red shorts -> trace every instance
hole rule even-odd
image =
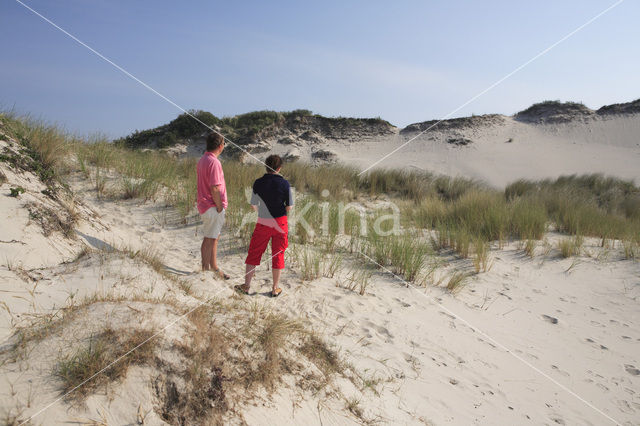
[[[288,246],[288,227],[287,216],[283,216],[275,219],[265,219],[259,218],[251,238],[247,257],[245,263],[251,265],[259,265],[261,261],[262,256],[265,251],[270,240],[271,240],[272,258],[272,269],[284,269],[284,254],[285,250]]]

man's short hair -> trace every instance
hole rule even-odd
[[[265,161],[266,167],[267,172],[271,173],[275,173],[282,165],[283,162],[280,156],[274,154],[269,156],[268,156]]]
[[[214,151],[222,145],[224,144],[224,139],[222,135],[218,133],[214,132],[210,132],[212,133],[209,133],[206,139],[206,150],[209,151]]]

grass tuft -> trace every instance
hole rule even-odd
[[[571,238],[564,238],[558,241],[558,248],[562,257],[567,258],[580,255],[582,244],[583,246],[583,238],[580,236],[575,236]]]
[[[147,340],[154,334],[149,330],[136,330],[132,331],[122,330],[116,331],[109,328],[91,337],[85,346],[59,361],[54,374],[62,380],[62,391],[66,393],[81,385],[83,386],[83,391],[70,394],[71,397],[81,399],[93,390],[100,386],[114,381],[124,376],[130,366],[147,363],[153,357],[154,345],[153,340]],[[110,366],[111,363],[133,348],[138,348]]]

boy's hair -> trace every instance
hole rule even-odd
[[[206,142],[206,150],[212,152],[210,151],[214,151],[219,147],[224,144],[224,139],[222,135],[218,133],[214,132],[212,132],[207,135]]]
[[[265,161],[267,173],[274,173],[281,167],[283,162],[280,156],[274,154],[269,156],[268,156]]]

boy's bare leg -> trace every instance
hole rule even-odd
[[[280,269],[272,268],[273,286],[273,290],[275,291],[278,287],[279,282],[282,270],[283,269]]]
[[[246,264],[245,271],[245,282],[243,288],[247,292],[250,288],[251,281],[255,273],[256,266],[252,265]]]

